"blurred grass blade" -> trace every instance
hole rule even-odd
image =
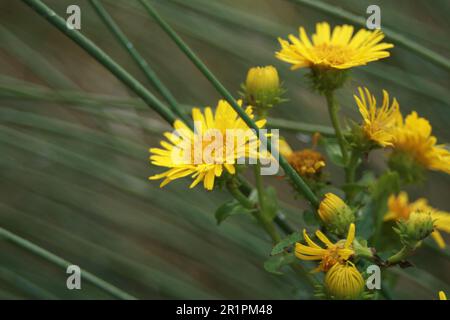
[[[0,47],[11,52],[14,56],[18,58],[31,68],[32,71],[51,86],[55,88],[66,89],[70,89],[74,88],[73,82],[62,72],[58,70],[32,48],[17,37],[5,27],[0,24]],[[33,56],[33,60],[29,58]]]
[[[125,34],[105,9],[99,0],[90,0],[91,5],[92,5],[97,13],[108,28],[125,49],[126,49],[148,79],[167,101],[172,111],[187,124],[190,124],[190,120],[181,109],[175,98],[166,86],[161,81],[145,59],[142,56]]]
[[[176,119],[174,114],[151,93],[137,80],[117,63],[108,55],[80,32],[74,29],[72,30],[68,28],[64,19],[63,19],[47,6],[39,0],[21,0],[24,2],[58,29],[70,38],[75,42],[99,62],[103,65],[113,74],[146,102],[148,106],[155,110],[159,114],[169,123],[173,123]]]
[[[273,118],[268,118],[267,126],[271,128],[285,129],[286,130],[303,133],[310,134],[319,133],[324,136],[335,136],[333,128],[326,126],[312,124],[296,121],[292,121],[283,119]]]
[[[1,227],[0,228],[0,237],[5,239],[21,247],[26,250],[30,251],[44,259],[45,259],[65,269],[73,263],[69,262],[42,248],[34,244],[29,241],[18,236]],[[135,300],[136,298],[114,286],[101,279],[94,275],[89,272],[82,270],[81,275],[86,280],[109,293],[116,298],[130,300]]]

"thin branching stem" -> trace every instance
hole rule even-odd
[[[348,164],[348,156],[346,144],[345,140],[340,124],[338,116],[338,105],[335,99],[333,91],[329,91],[325,93],[325,95],[327,101],[328,109],[331,121],[334,128],[339,145],[341,150],[343,163],[346,167]]]
[[[261,172],[261,165],[259,161],[254,167],[254,171],[256,187],[258,195],[259,207],[259,219],[263,227],[266,231],[271,237],[274,243],[278,243],[281,239],[273,223],[273,220],[268,218],[268,214],[267,210],[269,210],[268,205],[269,207],[267,195],[264,187]]]
[[[233,177],[228,180],[226,185],[228,190],[233,197],[245,208],[249,210],[255,218],[260,224],[266,232],[271,238],[274,244],[280,241],[281,239],[274,226],[272,221],[268,221],[265,217],[261,201],[260,202],[258,207],[250,201],[250,200],[247,196],[243,194],[239,187],[239,182]]]

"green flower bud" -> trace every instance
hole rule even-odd
[[[425,211],[413,211],[407,220],[402,220],[397,223],[397,228],[393,228],[400,236],[402,244],[408,247],[413,248],[420,244],[420,242],[429,236],[434,230],[434,221],[431,215],[431,212]]]
[[[353,210],[339,197],[332,193],[327,193],[324,198],[321,202],[319,206],[318,213],[321,219],[326,225],[328,229],[336,234],[343,235],[347,232],[349,225],[355,221],[355,216]]]

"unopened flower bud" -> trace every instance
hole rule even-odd
[[[249,70],[247,75],[246,86],[247,90],[252,93],[255,93],[259,91],[264,91],[276,89],[279,87],[279,79],[277,70],[272,66],[267,66],[265,67],[254,67]]]
[[[433,232],[434,228],[434,222],[430,212],[424,211],[413,211],[407,220],[403,220],[398,222],[398,227],[394,229],[400,236],[403,245],[410,247],[415,247],[423,240],[429,236]]]
[[[324,280],[326,292],[330,299],[347,300],[351,300],[360,298],[363,294],[365,283],[364,279],[361,274],[353,264],[349,263],[343,264],[336,264],[327,272]]]
[[[254,106],[258,112],[265,113],[266,110],[283,101],[281,97],[284,91],[281,86],[277,70],[272,66],[267,66],[263,67],[253,67],[248,72],[246,82],[242,87],[244,91],[242,94],[250,105]]]
[[[339,235],[343,235],[347,232],[349,225],[355,221],[354,211],[339,197],[332,193],[327,193],[324,198],[321,202],[319,206],[318,213],[321,219],[326,225],[329,230]]]

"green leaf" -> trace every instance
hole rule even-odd
[[[231,200],[223,204],[216,210],[215,214],[216,220],[218,225],[220,225],[224,220],[233,215],[240,214],[245,214],[250,213],[250,211],[242,206],[240,203],[235,200]]]
[[[270,257],[264,264],[264,266],[265,270],[269,272],[274,274],[281,275],[283,274],[280,270],[283,266],[288,265],[294,262],[296,258],[294,254],[293,253],[289,253],[289,254],[278,255]]]
[[[283,252],[285,248],[286,248],[297,242],[301,240],[301,235],[299,232],[295,232],[283,239],[274,246],[271,252],[271,255],[276,255]]]

